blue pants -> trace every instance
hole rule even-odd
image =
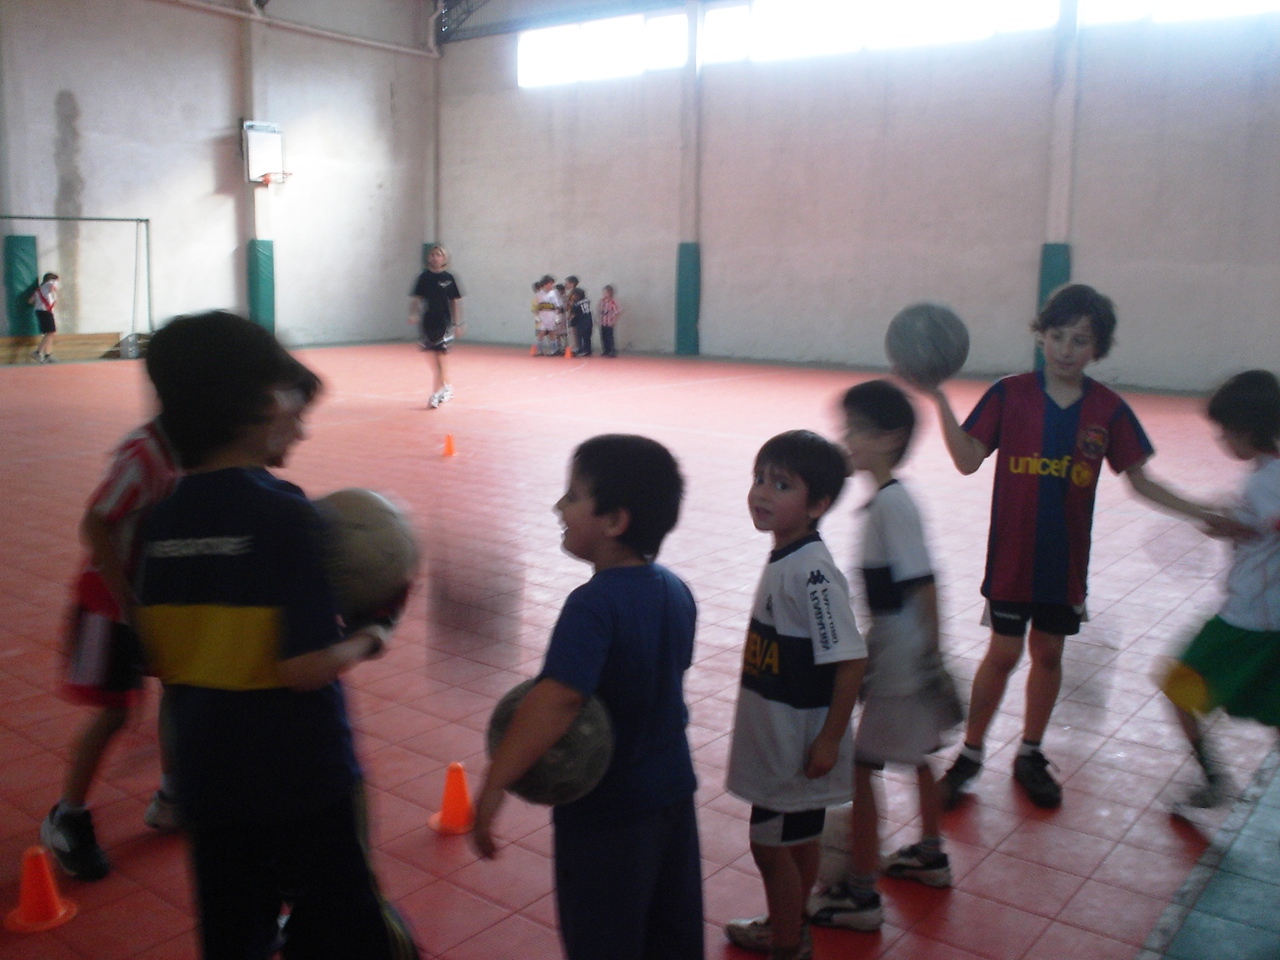
[[[554,838],[556,893],[562,939],[568,960],[704,960],[704,939],[700,856],[693,796],[627,823],[556,824]]]

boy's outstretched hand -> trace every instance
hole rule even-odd
[[[1237,520],[1229,515],[1213,512],[1209,512],[1202,517],[1202,530],[1206,535],[1218,539],[1223,539],[1238,543],[1257,539],[1259,535],[1258,531],[1252,527]]]
[[[484,789],[477,800],[475,821],[470,837],[472,846],[483,859],[495,859],[497,852],[497,847],[491,832],[494,819],[504,800],[504,791]]]

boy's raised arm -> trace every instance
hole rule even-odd
[[[1207,534],[1215,537],[1237,540],[1251,539],[1257,535],[1255,530],[1231,517],[1223,515],[1204,505],[1187,500],[1147,474],[1143,463],[1125,470],[1125,477],[1136,494],[1157,505],[1202,523]]]
[[[580,692],[552,678],[544,677],[528,692],[520,703],[502,740],[495,751],[476,805],[476,820],[472,835],[473,846],[484,859],[492,859],[497,851],[491,832],[493,820],[503,801],[506,789],[518,780],[567,732],[580,712],[586,699]]]
[[[866,664],[866,658],[841,661],[837,666],[831,702],[822,729],[809,747],[804,776],[813,779],[820,778],[830,772],[835,766],[841,741],[849,726],[854,708],[856,704]]]
[[[991,451],[982,442],[965,432],[961,426],[946,396],[939,387],[928,389],[917,385],[917,389],[932,400],[937,406],[944,442],[955,465],[962,474],[969,475],[977,471]]]

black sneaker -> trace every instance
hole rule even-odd
[[[90,812],[86,810],[75,813],[59,812],[59,805],[55,804],[47,818],[42,823],[40,833],[41,842],[54,853],[62,869],[79,880],[92,881],[104,878],[110,872],[110,864],[104,852],[97,842]]]
[[[961,788],[978,774],[982,768],[982,762],[973,760],[961,753],[938,782],[942,806],[944,810],[949,810],[958,805],[962,797]]]
[[[920,844],[914,844],[900,849],[885,859],[882,865],[884,874],[888,877],[913,880],[932,887],[943,888],[951,886],[951,874],[948,855],[941,851],[927,855]]]
[[[1027,754],[1017,756],[1013,766],[1014,779],[1025,789],[1031,802],[1041,808],[1052,809],[1061,805],[1061,788],[1048,771],[1049,761],[1039,749]]]
[[[883,922],[883,914],[880,896],[873,890],[860,889],[846,882],[839,882],[810,895],[806,904],[815,926],[843,928],[867,932],[878,930]]]

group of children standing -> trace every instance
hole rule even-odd
[[[1102,462],[1125,474],[1136,493],[1236,541],[1226,605],[1193,641],[1164,685],[1206,775],[1193,803],[1221,803],[1226,788],[1196,719],[1216,707],[1280,727],[1280,383],[1265,370],[1237,375],[1216,392],[1207,410],[1231,456],[1254,463],[1240,509],[1228,515],[1181,498],[1144,473],[1152,448],[1128,404],[1083,372],[1109,350],[1116,322],[1110,300],[1079,284],[1056,293],[1032,325],[1047,360],[1043,370],[997,381],[962,426],[939,388],[916,387],[936,404],[950,457],[967,474],[994,452],[998,456],[985,584],[993,637],[975,679],[964,748],[945,777],[935,781],[928,759],[956,723],[939,646],[938,594],[919,511],[896,473],[917,424],[908,395],[887,379],[858,384],[842,396],[843,445],[801,429],[774,436],[757,453],[746,500],[752,524],[773,541],[750,613],[726,785],[750,805],[749,846],[764,883],[767,914],[726,925],[731,942],[780,960],[811,957],[810,924],[874,931],[883,921],[876,877],[882,873],[944,887],[951,882],[938,819],[981,768],[983,737],[1025,643],[1032,653],[1024,734],[1013,774],[1036,805],[1057,807],[1062,794],[1039,747],[1059,689],[1064,638],[1080,628],[1094,497]],[[176,807],[190,836],[204,956],[269,956],[282,936],[276,922],[282,900],[293,907],[283,932],[284,956],[413,957],[416,949],[396,914],[381,898],[367,858],[360,770],[352,746],[339,675],[382,652],[394,617],[350,624],[338,618],[316,546],[319,518],[300,490],[272,476],[296,442],[320,381],[253,324],[221,313],[178,319],[155,335],[147,364],[162,413],[125,445],[85,519],[97,576],[85,582],[72,649],[119,673],[88,681],[126,697],[141,681],[142,650],[165,685],[166,745],[172,749]],[[569,960],[702,960],[704,941],[699,845],[683,677],[693,662],[696,609],[690,588],[655,559],[679,516],[685,483],[672,453],[649,438],[606,434],[578,446],[559,502],[564,550],[592,566],[592,577],[566,598],[538,677],[496,748],[477,802],[473,844],[483,858],[499,853],[493,830],[507,790],[563,735],[589,697],[599,696],[613,721],[614,753],[603,780],[589,795],[553,810],[556,896],[563,941]],[[853,473],[871,484],[859,565],[871,621],[864,637],[852,612],[847,582],[817,529]],[[881,859],[873,774],[890,763],[917,770],[922,838]],[[77,834],[97,848],[79,786],[53,808],[42,832],[69,871],[102,876],[106,860],[71,853]],[[837,882],[815,892],[826,809],[854,798],[848,868]],[[99,752],[119,724],[116,717],[85,732],[81,748]],[[130,488],[118,474],[140,457],[145,482]]]
[[[559,285],[551,275],[545,275],[533,283],[532,307],[535,342],[531,350],[532,356],[559,356],[584,357],[593,355],[593,332],[595,324],[591,302],[576,276],[570,275]],[[606,284],[598,303],[602,356],[616,358],[615,327],[622,312],[616,301],[614,288]]]

